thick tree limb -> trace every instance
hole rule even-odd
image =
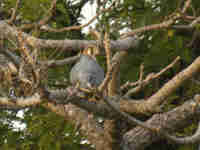
[[[69,103],[64,105],[65,104],[60,105],[60,104],[55,105],[55,104],[47,102],[45,102],[41,99],[40,95],[36,93],[36,94],[31,97],[27,98],[18,98],[14,100],[10,98],[2,97],[0,97],[0,105],[5,107],[6,108],[20,108],[41,105],[50,110],[64,117],[66,120],[71,122],[71,123],[76,125],[80,130],[83,135],[87,136],[89,141],[94,145],[95,145],[97,150],[102,150],[106,149],[110,146],[111,146],[109,142],[105,140],[104,139],[104,134],[103,130],[99,126],[98,128],[97,122],[93,119],[92,115],[87,112],[84,110],[74,105]]]
[[[166,98],[170,95],[178,88],[187,80],[190,79],[196,74],[200,71],[200,57],[197,57],[193,63],[184,70],[175,76],[169,81],[157,92],[145,101],[141,102],[140,100],[139,102],[133,101],[122,101],[120,102],[120,106],[122,110],[126,110],[128,112],[132,112],[132,113],[136,112],[140,112],[153,113],[161,111],[160,109],[160,105],[166,100],[168,99]]]
[[[48,103],[43,106],[58,114],[62,116],[68,121],[73,124],[74,124],[78,127],[79,127],[81,134],[85,135],[91,143],[91,144],[95,145],[96,149],[99,150],[111,149],[110,147],[110,143],[104,139],[104,133],[102,128],[98,127],[97,122],[93,119],[92,115],[82,109],[79,108],[72,104],[62,105],[53,105],[52,103]]]
[[[5,106],[14,107],[18,106],[16,107],[23,107],[21,108],[25,107],[34,106],[39,104],[43,101],[40,99],[40,95],[37,93],[35,94],[34,95],[30,97],[25,99],[26,98],[18,98],[14,100],[12,98],[4,97],[0,97],[0,105]]]
[[[160,129],[161,131],[164,130],[172,133],[176,131],[175,130],[186,127],[186,126],[191,124],[190,120],[195,118],[199,118],[200,112],[199,103],[200,105],[199,97],[198,99],[192,100],[186,102],[182,105],[166,113],[158,115],[154,115],[152,118],[145,122],[149,125]],[[154,142],[158,141],[161,137],[141,127],[137,127],[127,132],[123,137],[123,141],[122,141],[124,149],[126,147],[127,150],[133,149],[136,150],[143,149],[148,146]],[[189,141],[188,139],[190,139],[196,136],[196,134],[192,137],[187,137],[187,142],[184,143],[189,143],[198,142],[194,140],[194,139]],[[183,138],[179,141],[184,141]],[[195,138],[197,141],[197,137]],[[197,132],[196,132],[196,133],[200,134]]]
[[[66,51],[79,51],[87,47],[88,45],[97,44],[97,41],[77,40],[67,40],[69,39],[61,40],[47,40],[33,37],[23,32],[22,31],[22,36],[28,43],[30,45],[39,49],[44,49],[49,48],[61,50]],[[130,38],[120,39],[122,40],[111,41],[111,49],[116,50],[122,51],[125,50],[125,51],[129,49],[133,48],[133,49],[137,47],[139,43],[139,39],[135,37],[128,37]],[[17,29],[15,27],[11,26],[4,21],[0,21],[0,34],[1,34],[5,37],[7,37],[15,41],[16,41],[17,38],[19,33]]]

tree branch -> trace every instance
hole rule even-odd
[[[199,119],[200,112],[199,103],[200,105],[199,97],[197,100],[195,97],[195,101],[191,100],[186,102],[182,105],[170,111],[163,114],[158,115],[158,114],[153,116],[152,118],[145,122],[149,125],[158,128],[162,131],[162,130],[167,131],[173,133],[177,130],[191,124],[190,120],[195,118]],[[141,127],[136,127],[126,133],[123,137],[123,141],[122,142],[124,148],[125,146],[128,150],[132,149],[136,150],[143,149],[153,143],[163,138],[159,136],[152,132],[145,129]],[[187,142],[185,140],[185,143],[189,143],[197,142],[199,134],[199,128],[196,133],[192,136],[191,137],[187,137]],[[185,138],[180,138],[179,141],[184,141]],[[190,140],[188,139],[193,139],[195,136],[196,141]],[[172,142],[177,142],[178,144],[178,141],[174,141]],[[176,140],[179,138],[175,138]]]
[[[47,40],[33,37],[26,33],[22,32],[22,36],[28,43],[30,45],[39,49],[45,49],[49,48],[66,51],[79,51],[85,48],[89,45],[93,45],[97,44],[97,41],[77,40],[67,40],[69,39],[61,40]],[[136,48],[139,44],[140,39],[139,39],[135,37],[129,37],[129,38],[113,41],[111,41],[111,49],[117,50],[120,51],[127,51],[127,50],[132,48],[132,49]],[[15,27],[11,26],[4,21],[0,21],[0,34],[2,34],[6,39],[7,37],[9,38],[15,41],[16,41],[17,38],[19,33],[17,29]]]
[[[52,16],[53,14],[53,10],[55,9],[57,0],[52,0],[51,6],[50,7],[48,11],[47,10],[47,15],[43,18],[37,22],[32,24],[26,24],[21,26],[20,29],[21,30],[28,29],[36,27],[40,27],[48,23],[48,22]]]
[[[140,82],[138,81],[133,83],[129,83],[125,84],[122,88],[126,88],[128,86],[132,86],[136,84],[138,84],[138,86],[129,90],[128,91],[128,92],[124,95],[128,97],[132,95],[133,94],[137,93],[143,89],[145,87],[153,80],[159,77],[164,73],[175,65],[180,59],[179,55],[173,62],[159,72],[157,73],[151,73],[148,75],[147,76],[145,79],[140,81]]]
[[[19,10],[20,1],[22,0],[17,0],[16,3],[15,8],[13,10],[10,20],[9,19],[8,23],[11,24],[15,21],[17,13],[18,8]]]
[[[48,32],[61,32],[73,30],[79,30],[85,27],[86,27],[96,20],[101,14],[106,12],[110,11],[113,6],[113,3],[114,5],[116,1],[119,1],[118,0],[114,1],[108,8],[103,9],[99,12],[86,23],[85,24],[73,26],[61,28],[62,29],[55,29],[48,26],[43,26],[41,29]],[[106,2],[105,0],[104,2]]]

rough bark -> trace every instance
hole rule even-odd
[[[198,99],[196,100],[191,100],[186,102],[182,105],[168,112],[161,114],[156,114],[151,117],[146,123],[162,130],[169,131],[170,133],[174,133],[177,129],[180,129],[186,127],[187,125],[191,125],[191,119],[198,118],[196,117],[200,115],[200,106],[199,108],[200,100]],[[123,143],[124,150],[140,150],[144,149],[151,144],[163,138],[160,136],[143,128],[139,127],[137,127],[132,129],[125,134],[124,134],[122,143]]]
[[[49,40],[44,39],[36,38],[18,30],[16,27],[11,26],[7,23],[4,21],[0,21],[0,34],[5,37],[8,37],[13,40],[16,41],[17,38],[20,34],[31,46],[36,47],[42,49],[50,48],[59,50],[68,51],[79,51],[85,48],[89,45],[93,44],[97,44],[97,41],[77,40],[71,40],[67,39],[61,40],[53,40],[47,39]],[[115,41],[111,41],[111,49],[116,50],[126,50],[137,47],[139,43],[139,39],[135,37],[129,37],[125,39],[120,39]]]

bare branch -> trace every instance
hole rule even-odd
[[[111,58],[111,53],[110,44],[110,40],[108,36],[108,33],[105,33],[104,38],[104,44],[106,55],[107,71],[106,76],[104,80],[100,86],[98,87],[99,91],[102,91],[106,89],[107,91],[107,86],[109,81],[110,81],[112,77],[112,73],[114,68],[114,64],[112,67]]]
[[[43,26],[41,29],[45,31],[52,32],[61,32],[73,30],[79,30],[83,28],[88,26],[89,25],[94,21],[103,13],[110,11],[113,6],[117,0],[116,0],[107,8],[103,9],[99,12],[93,17],[85,24],[73,26],[61,28],[62,29],[55,29],[48,26]]]
[[[190,79],[196,74],[200,71],[200,57],[197,57],[192,64],[185,69],[181,72],[180,72],[164,85],[161,89],[149,98],[145,100],[135,101],[121,100],[120,102],[120,106],[121,110],[131,113],[135,113],[150,114],[154,113],[161,112],[161,110],[160,105],[167,100],[167,97],[171,95],[174,91],[182,85],[185,81]]]
[[[139,33],[143,33],[143,32],[155,30],[168,28],[169,27],[178,19],[181,18],[181,14],[176,14],[171,17],[169,18],[171,19],[162,22],[162,23],[150,25],[146,26],[136,29],[131,32],[125,33],[120,36],[123,38],[125,38],[129,36],[133,36]],[[188,8],[190,5],[191,0],[186,0],[186,1],[183,8],[181,12],[184,13],[185,13]]]
[[[45,49],[50,48],[58,50],[71,51],[78,51],[82,50],[90,45],[97,45],[97,41],[77,40],[71,40],[67,39],[63,40],[47,40],[33,37],[28,34],[21,32],[23,37],[30,46],[45,50]],[[137,47],[139,44],[140,39],[139,39],[136,37],[129,37],[129,38],[113,41],[111,41],[111,49],[114,49],[120,51],[127,51],[128,49]],[[15,41],[17,39],[19,32],[16,28],[12,26],[12,27],[4,21],[0,21],[0,34],[7,38],[11,38],[10,39]]]
[[[161,127],[158,126],[154,127],[146,123],[139,120],[138,120],[132,116],[127,113],[120,111],[120,109],[114,101],[117,101],[112,99],[114,98],[110,98],[103,96],[101,97],[104,99],[105,103],[109,105],[112,109],[120,115],[124,117],[128,121],[132,124],[135,125],[137,125],[155,133],[166,138],[167,139],[177,143],[191,143],[191,142],[193,143],[197,141],[199,141],[200,133],[199,128],[196,133],[191,137],[182,138],[178,138],[175,136],[169,135],[165,130],[161,130]],[[197,108],[196,109],[200,106],[199,104],[200,100],[200,96],[199,95],[196,101],[198,103],[195,103],[193,107]]]
[[[10,106],[16,107],[16,106],[20,107],[24,108],[22,107],[34,106],[39,104],[43,101],[40,99],[40,95],[37,93],[36,92],[33,96],[26,98],[17,98],[16,100],[12,100],[11,98],[4,97],[0,97],[0,105],[4,106],[8,106],[12,107]]]
[[[165,137],[167,139],[172,141],[176,143],[183,144],[194,143],[198,141],[199,141],[200,134],[199,127],[198,129],[194,135],[190,137],[181,138],[177,138],[176,136],[169,135],[163,128],[162,130],[162,126],[158,125],[160,126],[153,127],[153,126],[146,123],[142,122],[138,120],[132,116],[124,112],[120,111],[119,106],[113,101],[117,101],[112,98],[104,97],[106,96],[101,95],[101,96],[104,100],[106,104],[107,104],[116,112],[120,115],[124,117],[126,119],[131,123],[134,125],[137,125],[157,134],[159,136]],[[196,104],[195,102],[191,104],[193,106],[193,110],[196,111],[199,109],[200,96],[196,96]]]
[[[111,80],[113,71],[117,64],[118,63],[113,63],[110,69],[107,71],[106,76],[101,84],[99,85],[98,89],[99,91],[103,91],[107,85],[110,80]]]
[[[125,33],[121,35],[121,38],[126,38],[130,36],[133,36],[139,33],[142,33],[148,31],[156,30],[160,29],[164,29],[170,27],[175,21],[176,20],[179,18],[180,18],[180,16],[177,16],[173,17],[173,18],[158,24],[155,24],[146,26],[136,29],[131,32]]]
[[[112,63],[111,62],[112,56],[110,46],[110,41],[108,33],[106,31],[104,38],[104,44],[106,55],[107,70],[110,70]]]
[[[157,105],[158,106],[164,102],[169,95],[177,89],[177,88],[181,86],[183,82],[189,79],[194,75],[200,71],[200,57],[197,57],[193,63],[184,70],[183,71],[179,73],[169,81],[157,92],[147,100],[147,110],[148,108],[151,112],[153,107],[154,109]]]
[[[161,114],[157,114],[155,115],[147,121],[144,123],[146,123],[151,126],[157,127],[158,129],[159,127],[162,132],[162,130],[167,131],[171,133],[174,133],[182,128],[186,127],[191,124],[191,119],[195,119],[195,118],[199,119],[200,112],[199,109],[200,103],[199,99],[195,99],[195,101],[193,100],[189,100],[187,101],[183,104],[168,112]],[[161,135],[161,137],[157,135],[150,131],[146,130],[141,127],[137,127],[130,130],[123,136],[123,140],[122,142],[126,148],[131,149],[136,149],[134,150],[142,149],[163,138]],[[190,137],[186,137],[189,138],[194,137],[199,134],[199,128],[196,133],[192,136]],[[177,141],[173,140],[171,141],[178,143]],[[188,141],[188,143],[193,143],[192,141]],[[178,137],[181,139],[183,138]],[[168,138],[167,138],[167,139],[171,140]],[[196,142],[198,141],[193,141]]]
[[[15,8],[13,10],[10,20],[9,19],[8,24],[11,24],[15,21],[16,17],[18,8],[19,10],[20,0],[17,0],[16,3]]]
[[[198,127],[198,128],[195,133],[196,134],[191,135],[193,136],[184,137],[182,138],[173,136],[169,136],[169,140],[173,141],[174,143],[181,144],[194,144],[200,141],[200,121]]]
[[[196,24],[200,22],[200,16],[198,17],[193,21],[192,20],[192,24],[191,22],[189,26],[192,27],[194,27]]]
[[[5,55],[18,67],[20,66],[20,61],[21,61],[19,57],[11,52],[11,50],[4,48],[2,49],[0,49],[0,53],[4,54]]]
[[[63,108],[63,105],[55,105],[51,103],[46,103],[48,104],[44,104],[44,107],[62,116],[68,121],[69,121],[73,124],[79,129],[80,129],[81,134],[85,135],[88,139],[91,144],[95,145],[96,149],[99,150],[109,149],[110,145],[109,141],[104,140],[104,130],[98,126],[96,121],[95,120],[92,115],[82,109],[79,108],[71,104],[65,105]]]
[[[40,63],[47,66],[48,67],[55,67],[64,65],[73,63],[77,61],[80,57],[80,55],[75,56],[69,57],[68,57],[64,59],[60,60],[52,60],[44,61],[40,61]]]
[[[191,0],[186,0],[185,4],[182,10],[183,15],[184,14],[190,6],[191,2]]]
[[[133,86],[138,84],[138,86],[134,88],[129,90],[125,95],[125,96],[129,96],[140,91],[140,90],[146,86],[153,80],[160,77],[160,76],[175,65],[180,59],[179,55],[173,62],[159,72],[155,74],[156,73],[151,73],[148,75],[147,76],[143,81],[139,82],[140,81],[127,83],[121,87],[123,88],[127,88],[129,86]]]
[[[20,30],[28,29],[32,28],[36,26],[36,27],[40,27],[48,23],[48,22],[51,18],[53,14],[54,8],[55,10],[57,0],[52,0],[51,6],[50,7],[47,13],[46,17],[45,17],[42,19],[37,22],[39,23],[28,24],[22,25],[20,28]]]

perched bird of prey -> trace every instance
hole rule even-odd
[[[98,87],[100,85],[104,78],[104,71],[102,67],[98,64],[96,60],[96,56],[98,53],[97,49],[93,46],[94,47],[90,46],[91,47],[86,48],[81,54],[79,61],[75,64],[71,70],[70,75],[70,80],[73,85],[77,85],[82,89],[89,89]]]

